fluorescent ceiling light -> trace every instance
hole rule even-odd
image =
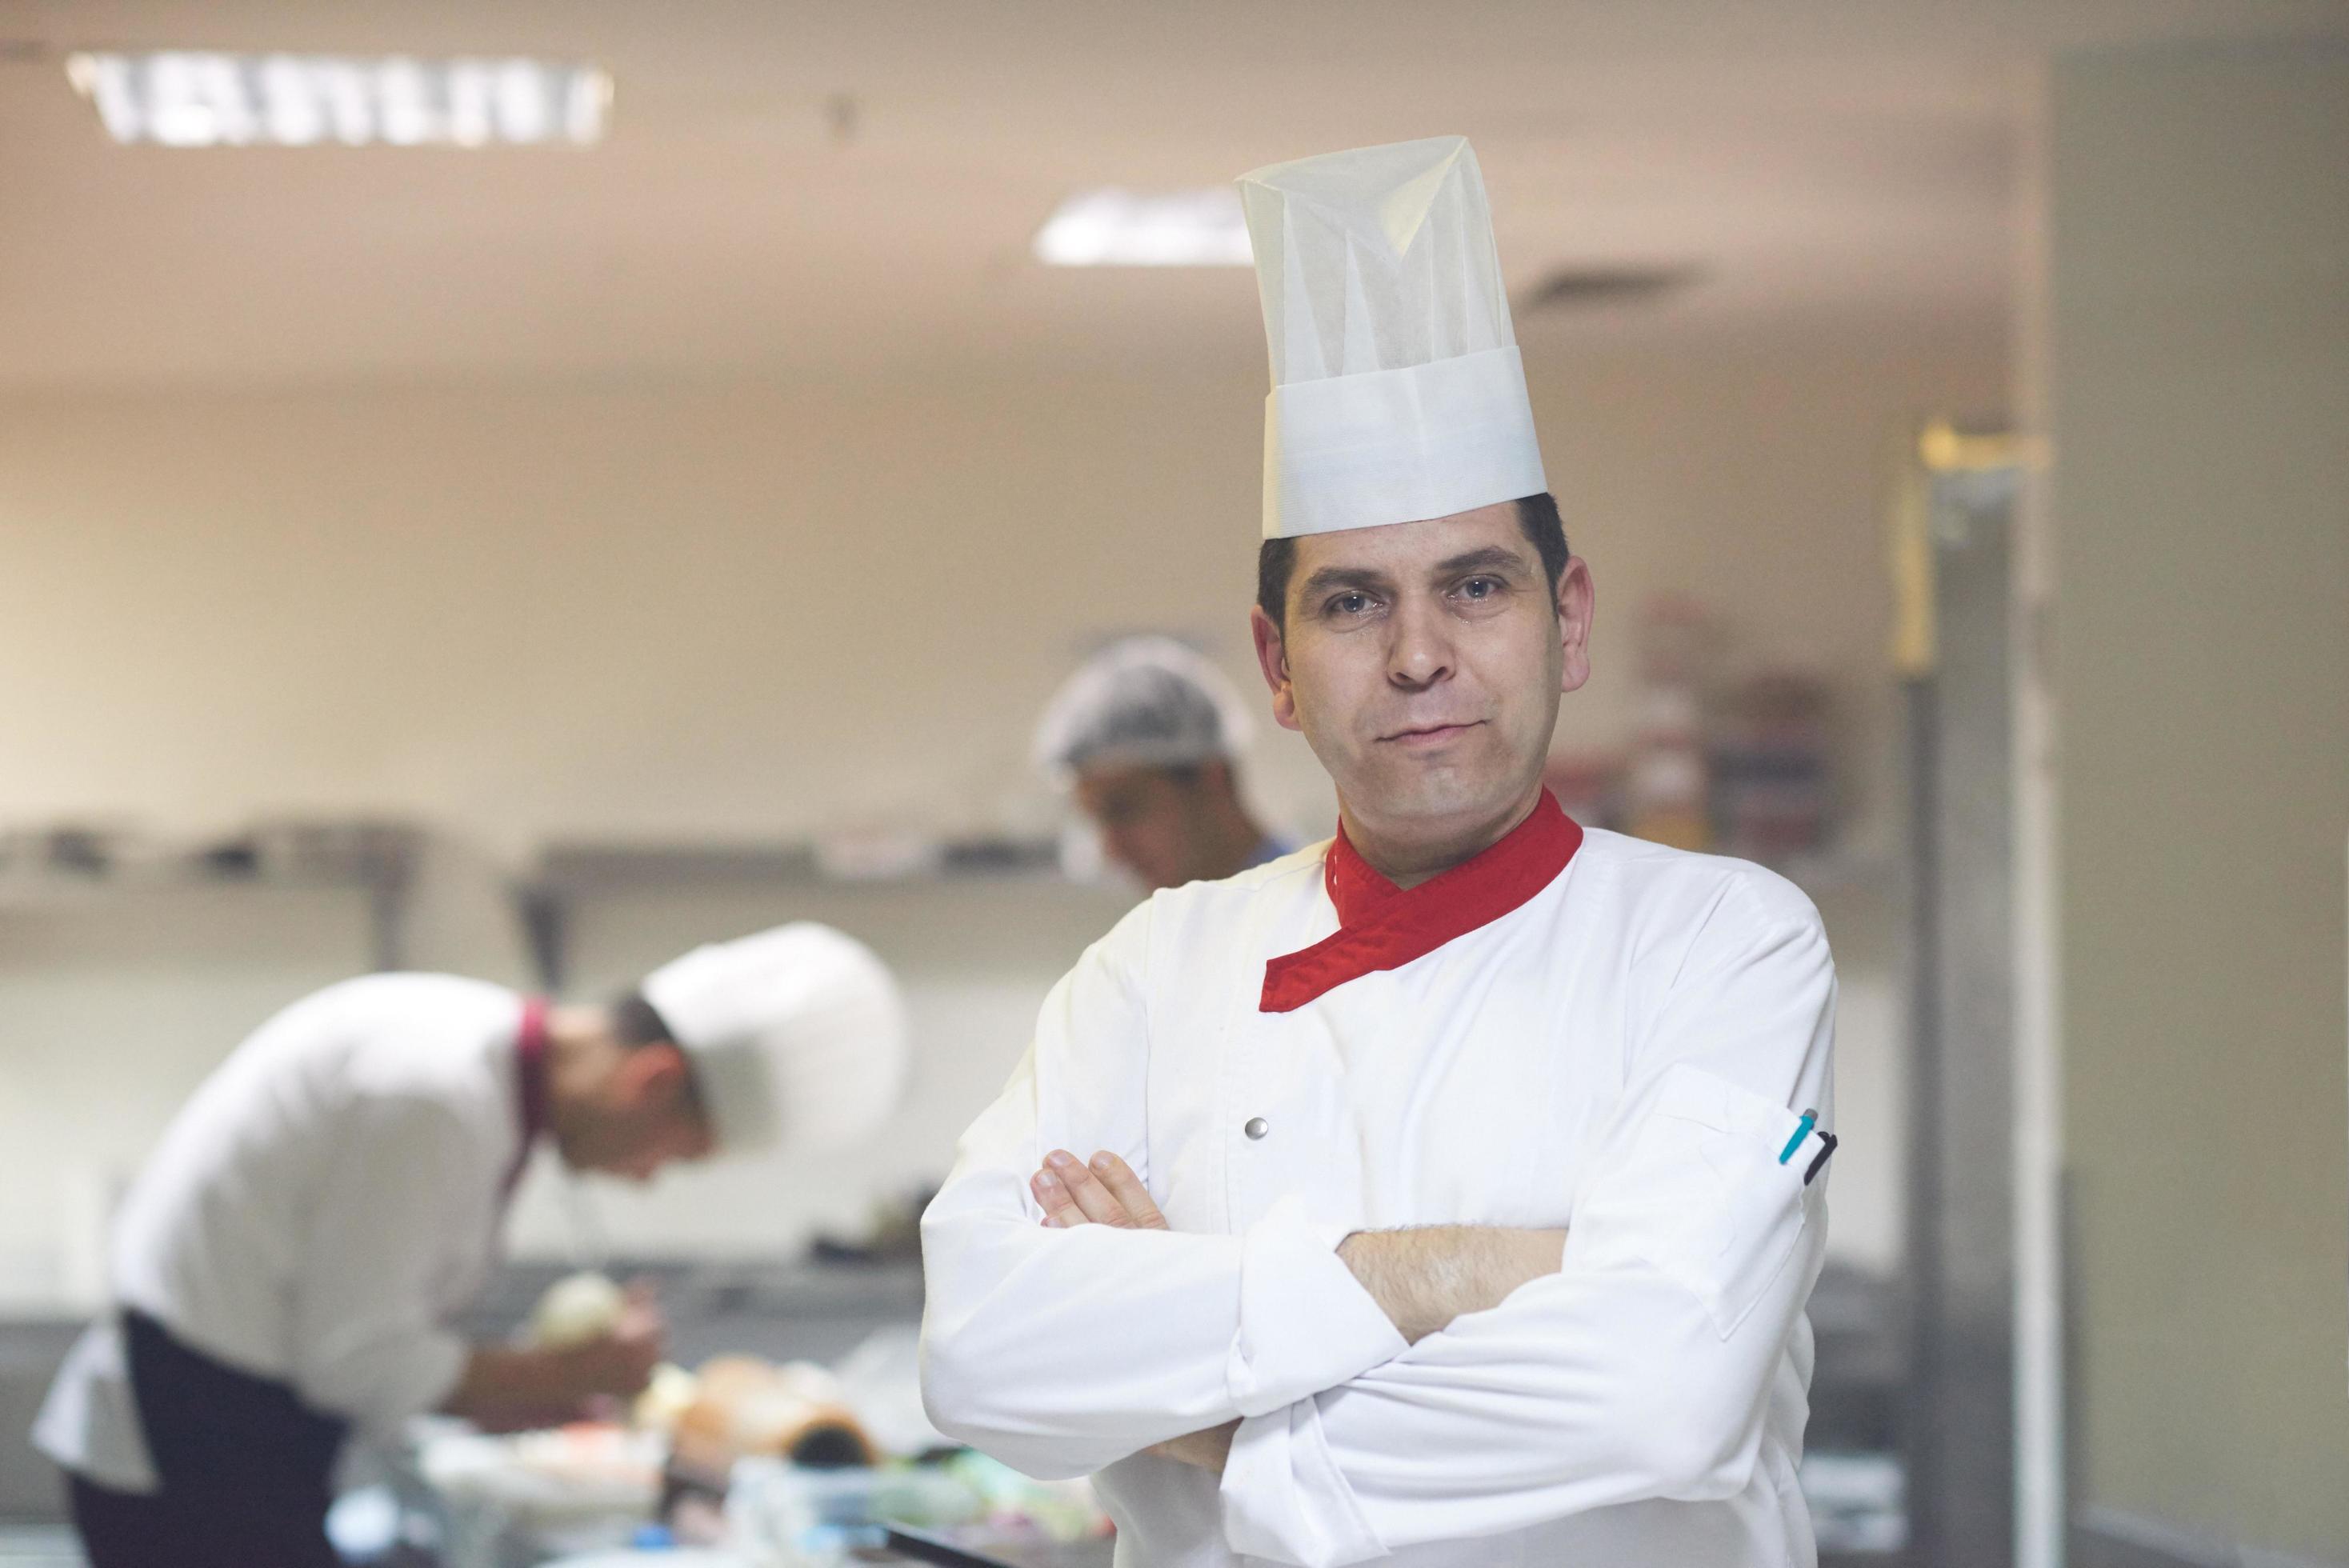
[[[68,80],[95,105],[107,130],[117,142],[185,147],[268,145],[453,145],[594,143],[604,134],[612,99],[611,79],[598,68],[514,58],[428,61],[397,57],[373,59],[285,54],[254,55],[169,51],[145,54],[78,53],[67,59]]]
[[[1252,253],[1237,189],[1223,187],[1205,191],[1146,196],[1114,189],[1081,192],[1064,201],[1037,233],[1032,248],[1037,258],[1047,264],[1069,266],[1248,265]]]

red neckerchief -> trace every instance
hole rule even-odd
[[[502,1193],[510,1196],[523,1174],[538,1135],[547,1128],[549,1119],[547,1001],[536,996],[525,998],[516,1042],[518,1150],[502,1182]]]
[[[1339,932],[1315,944],[1268,962],[1259,1006],[1262,1012],[1289,1012],[1363,975],[1400,967],[1521,907],[1562,872],[1582,843],[1582,831],[1545,789],[1526,819],[1499,841],[1468,860],[1409,890],[1400,889],[1365,861],[1340,827],[1325,861],[1325,884],[1340,920]]]

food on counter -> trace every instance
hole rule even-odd
[[[877,1460],[875,1446],[843,1398],[838,1380],[825,1369],[805,1361],[779,1367],[751,1356],[715,1357],[699,1370],[692,1400],[677,1415],[672,1430],[676,1460],[696,1470],[723,1473],[738,1458],[773,1456],[812,1469],[873,1465]]]
[[[547,1289],[532,1315],[528,1336],[531,1342],[543,1348],[559,1349],[592,1341],[612,1333],[619,1324],[627,1302],[621,1286],[601,1273],[585,1272],[563,1277]]]
[[[652,1516],[661,1485],[661,1446],[657,1438],[605,1425],[583,1423],[555,1429],[497,1437],[460,1429],[435,1432],[419,1446],[418,1470],[445,1503],[472,1515],[512,1522],[537,1531],[566,1530],[613,1520],[627,1526]]]
[[[698,1396],[699,1383],[694,1374],[673,1363],[663,1362],[656,1367],[645,1391],[636,1399],[631,1410],[631,1423],[639,1429],[668,1435],[674,1432],[678,1420]]]
[[[965,1450],[947,1461],[943,1471],[978,1498],[986,1529],[999,1538],[1024,1536],[1061,1542],[1096,1539],[1111,1532],[1111,1522],[1100,1505],[1088,1478],[1042,1481],[1024,1475],[978,1450]]]
[[[671,1363],[659,1366],[623,1426],[592,1423],[502,1437],[479,1433],[454,1420],[420,1423],[415,1434],[417,1470],[434,1495],[452,1565],[471,1568],[523,1559],[466,1553],[526,1542],[532,1562],[558,1557],[565,1568],[659,1563],[774,1568],[840,1562],[846,1546],[877,1538],[882,1522],[935,1531],[971,1532],[975,1548],[1100,1542],[1109,1528],[1086,1482],[1036,1483],[968,1450],[940,1460],[946,1445],[924,1421],[890,1408],[905,1401],[917,1413],[912,1329],[881,1329],[833,1372],[808,1362],[778,1364],[750,1355],[718,1356],[693,1371]],[[647,1556],[623,1549],[647,1546],[648,1530],[673,1542]]]

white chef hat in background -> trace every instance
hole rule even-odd
[[[648,975],[640,990],[688,1057],[721,1155],[763,1152],[786,1144],[794,1151],[839,1146],[872,1130],[896,1105],[906,1077],[908,1041],[904,1003],[890,972],[864,944],[829,926],[802,922],[697,949]]]
[[[1039,769],[1064,787],[1081,769],[1102,764],[1154,767],[1185,766],[1237,755],[1249,738],[1252,727],[1241,698],[1223,674],[1200,653],[1168,636],[1143,635],[1120,639],[1090,660],[1061,687],[1048,706],[1036,736],[1034,757]]]
[[[1464,138],[1446,137],[1332,153],[1257,170],[1238,181],[1259,280],[1274,383],[1268,405],[1264,533],[1274,538],[1435,518],[1544,491],[1547,487],[1478,162]]]

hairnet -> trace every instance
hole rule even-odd
[[[1064,782],[1082,769],[1100,764],[1174,767],[1235,756],[1249,738],[1250,724],[1236,691],[1223,675],[1198,652],[1165,636],[1135,636],[1118,641],[1092,658],[1063,685],[1048,707],[1036,735],[1035,758],[1040,769]]]

